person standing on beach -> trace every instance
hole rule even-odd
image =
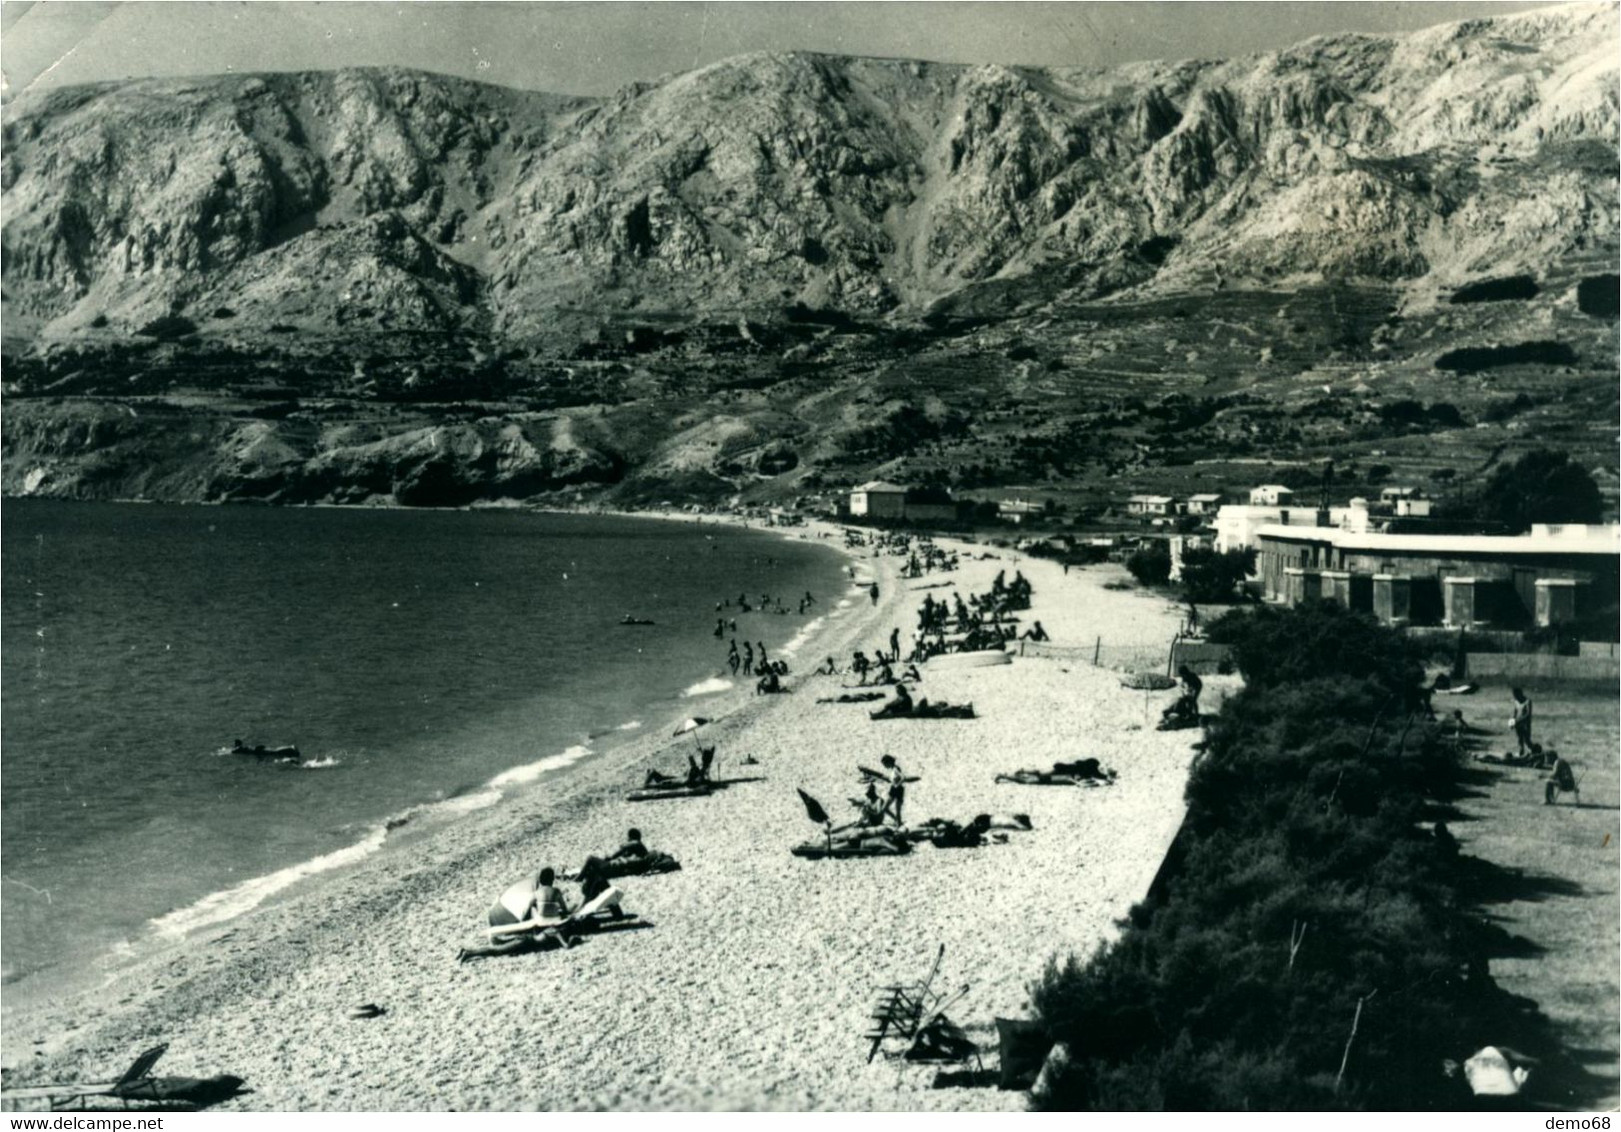
[[[724,636],[725,629],[724,620],[722,619],[717,619],[717,623],[713,634],[717,639]]]
[[[879,587],[877,583],[873,582],[870,587],[869,594],[872,604],[876,605],[879,599]]]
[[[754,651],[751,643],[745,641],[744,650],[743,673],[746,677],[753,674],[754,658]]]
[[[1512,687],[1511,694],[1514,704],[1511,725],[1518,744],[1518,753],[1523,757],[1532,746],[1532,725],[1533,709],[1532,702],[1521,687]]]
[[[889,652],[892,659],[898,661],[900,654],[900,648],[899,631],[898,627],[893,627],[890,635],[889,642]]]
[[[889,777],[888,799],[881,816],[893,813],[897,827],[903,825],[903,810],[905,791],[905,775],[894,756],[885,754],[880,761],[887,772]]]
[[[757,663],[762,672],[767,666],[767,654],[766,647],[763,641],[759,641],[757,645],[758,658]]]
[[[740,664],[740,658],[735,639],[734,637],[730,643],[727,662],[733,676],[736,677]]]

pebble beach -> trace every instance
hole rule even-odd
[[[660,728],[441,830],[402,843],[335,878],[203,933],[98,985],[52,995],[7,996],[3,1055],[7,1084],[115,1077],[141,1048],[168,1041],[162,1073],[242,1076],[250,1089],[222,1110],[1022,1110],[1027,1095],[993,1088],[930,1088],[939,1068],[882,1056],[867,1062],[869,1015],[883,985],[922,979],[945,946],[934,988],[955,999],[947,1011],[996,1065],[995,1017],[1029,1017],[1029,989],[1049,960],[1092,954],[1147,890],[1178,827],[1196,731],[1158,733],[1153,724],[1175,693],[1134,691],[1085,653],[1094,641],[1159,650],[1160,668],[1182,612],[1162,598],[1104,584],[1126,576],[1118,566],[1071,569],[1002,549],[941,542],[961,554],[959,570],[901,579],[902,558],[856,549],[849,592],[827,597],[795,658],[787,695],[755,697],[749,682],[691,702],[718,754],[715,775],[738,782],[707,797],[627,802],[649,767],[680,771],[695,740]],[[909,640],[923,596],[986,592],[997,572],[1018,570],[1033,584],[1032,609],[1059,648],[989,668],[929,662],[914,695],[975,706],[977,719],[871,721],[871,704],[817,703],[849,690],[853,677],[809,675],[821,658],[882,647],[895,627]],[[548,864],[562,871],[616,847],[630,825],[683,863],[678,873],[616,880],[641,927],[588,935],[577,946],[457,963],[457,948],[482,941],[485,909],[508,885]],[[863,789],[856,769],[888,754],[919,780],[907,787],[906,820],[1026,813],[1033,828],[972,850],[921,846],[903,857],[816,861],[791,856],[792,845],[820,838],[795,789],[804,789],[843,822]],[[1119,772],[1114,786],[1092,789],[996,784],[995,774],[1093,756]],[[378,1017],[351,1018],[362,1003],[381,1007]]]

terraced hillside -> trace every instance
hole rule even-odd
[[[1253,482],[1256,467],[1321,459],[1442,489],[1533,443],[1566,447],[1591,466],[1614,464],[1617,429],[1617,9],[1577,5],[1392,37],[1332,36],[1258,58],[1078,72],[794,55],[736,59],[598,101],[530,94],[424,74],[371,71],[106,84],[17,99],[4,109],[4,491],[64,496],[459,504],[491,499],[795,499],[879,475],[982,494],[1046,494],[1085,509],[1138,489]]]

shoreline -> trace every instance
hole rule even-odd
[[[537,747],[546,754],[492,769],[483,779],[468,781],[447,792],[428,792],[391,810],[356,819],[342,827],[349,839],[153,913],[120,939],[109,939],[103,947],[8,975],[4,983],[8,1019],[15,1003],[29,1010],[38,1004],[98,990],[192,945],[200,937],[229,929],[235,922],[261,908],[301,898],[378,856],[413,851],[452,825],[461,823],[482,810],[507,808],[530,792],[564,785],[586,765],[610,758],[623,747],[656,736],[683,718],[737,691],[730,680],[719,692],[693,693],[701,685],[719,679],[713,671],[692,667],[684,684],[650,702],[644,696],[627,704],[621,718],[605,718],[574,738],[557,737],[555,747]],[[570,515],[633,520],[693,517],[634,512],[594,513],[583,510],[531,509],[533,515]],[[825,544],[835,552],[838,577],[845,578],[849,557],[840,541],[804,539]],[[824,622],[825,616],[807,615],[793,637],[776,645],[777,651],[803,636],[805,625]],[[733,523],[741,527],[792,538],[787,531]],[[342,510],[433,510],[333,506]],[[12,1050],[6,1049],[3,1064],[13,1066]]]
[[[761,755],[760,782],[689,802],[623,803],[623,789],[647,765],[673,766],[685,745],[648,725],[611,750],[432,833],[198,935],[88,994],[7,1003],[5,1065],[19,1077],[116,1069],[141,1036],[160,1032],[173,1043],[171,1072],[238,1073],[256,1090],[226,1108],[1018,1107],[1019,1093],[898,1091],[893,1066],[862,1064],[858,1031],[872,983],[916,977],[919,957],[950,937],[944,972],[987,984],[964,1000],[962,1022],[982,1041],[989,1013],[1019,1010],[1026,986],[1055,948],[1090,949],[1145,891],[1181,818],[1181,786],[1191,752],[1187,737],[1141,730],[1147,700],[1119,688],[1117,673],[1032,658],[992,670],[924,672],[930,698],[982,700],[980,721],[866,723],[863,708],[814,705],[836,682],[805,675],[821,656],[873,645],[894,625],[909,626],[922,590],[939,584],[978,593],[1013,556],[967,546],[961,571],[900,584],[894,557],[852,559],[881,584],[878,606],[855,600],[855,581],[801,649],[788,696],[755,698],[747,686],[699,700],[713,718],[704,739],[718,743],[723,775],[745,753]],[[653,930],[603,936],[565,954],[529,954],[456,966],[454,948],[475,936],[487,903],[511,879],[545,861],[563,869],[612,844],[634,822],[685,864],[681,873],[622,881],[627,905],[655,923]],[[877,761],[877,742],[894,749],[905,766],[926,768],[908,815],[967,817],[980,808],[1029,810],[1037,829],[1002,846],[955,852],[925,848],[897,860],[803,863],[785,850],[813,833],[792,791],[801,784],[838,809],[852,763]],[[1049,632],[1106,619],[1149,642],[1174,621],[1174,611],[1153,596],[1104,592],[1097,572],[1061,579],[1057,564],[1021,559]],[[989,790],[989,749],[1010,769],[1068,755],[1111,732],[1120,752],[1124,786],[1107,791]],[[747,1037],[732,1033],[736,1003],[708,991],[740,978],[774,1035],[783,1067],[741,1053],[725,1066],[709,1062],[713,1049]],[[492,1066],[510,1068],[517,1034],[532,1024],[554,1056],[505,1082],[488,1079]],[[797,1004],[831,996],[840,1027],[805,1030]],[[565,1002],[592,993],[590,1016],[533,1018],[524,1004]],[[592,1051],[609,1020],[639,1074]],[[1089,809],[1100,815],[1099,842],[1077,852],[1069,827]],[[884,905],[909,890],[911,873],[933,891],[894,919]],[[391,1012],[374,1023],[345,1022],[346,1009],[373,1000]],[[962,916],[958,910],[990,898],[1012,920],[998,932],[995,915]],[[1073,710],[1099,718],[1043,733],[1042,720]],[[399,1025],[429,1050],[379,1039]],[[1052,885],[1075,886],[1081,906],[1066,911]],[[617,1094],[578,1091],[592,1079],[617,1081]],[[384,1092],[351,1091],[352,1080],[390,1081]],[[774,529],[785,537],[816,538],[816,527]],[[422,1081],[424,1055],[446,1063]],[[291,1056],[314,1043],[322,1056]]]

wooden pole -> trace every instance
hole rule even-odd
[[[1101,648],[1101,636],[1099,635],[1096,639],[1093,662],[1094,666],[1098,666],[1100,658]]]
[[[1364,1003],[1373,997],[1376,991],[1358,999],[1351,1029],[1342,1057],[1342,1061],[1337,1074],[1334,1087],[1335,1095],[1339,1093],[1343,1077],[1354,1040],[1357,1033],[1360,1019]]]

